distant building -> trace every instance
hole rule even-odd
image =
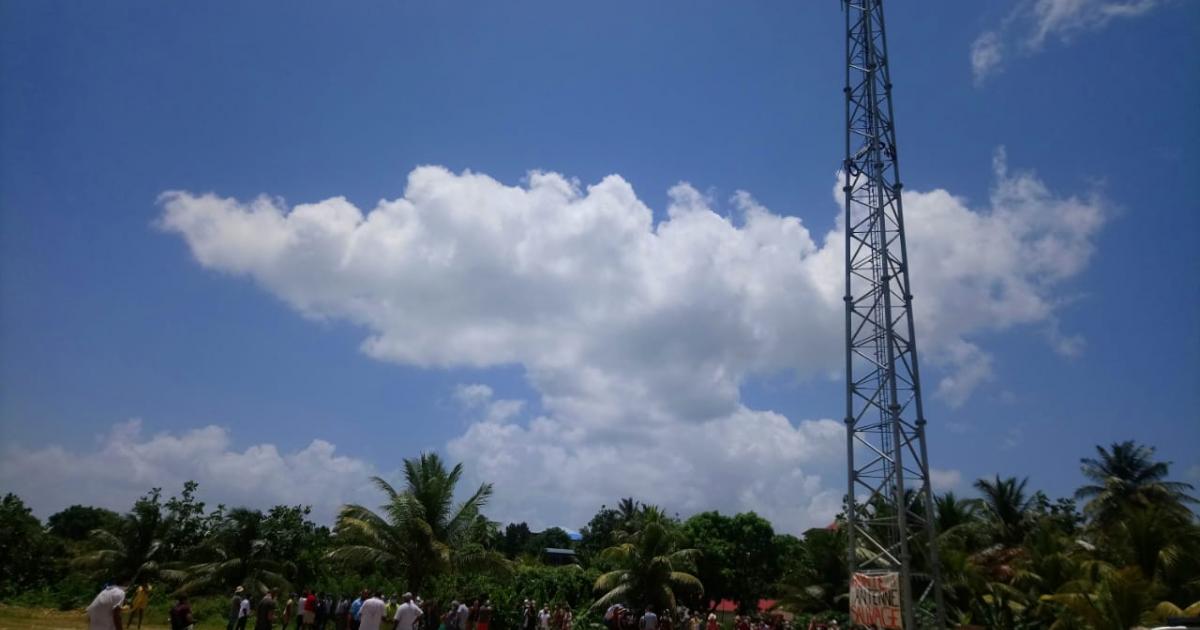
[[[546,564],[554,566],[560,566],[578,563],[575,551],[570,549],[556,548],[544,548],[542,561]]]

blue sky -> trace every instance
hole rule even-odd
[[[144,488],[198,478],[211,501],[312,503],[326,517],[342,500],[373,500],[362,478],[394,471],[403,457],[435,449],[467,462],[470,475],[498,483],[493,517],[579,527],[602,501],[640,495],[679,511],[757,509],[790,531],[825,518],[843,484],[837,431],[818,420],[841,417],[842,383],[827,350],[842,343],[804,304],[821,292],[777,282],[765,246],[821,247],[839,212],[832,193],[842,148],[842,16],[833,0],[801,3],[366,3],[355,5],[0,2],[0,447],[7,450],[0,486],[24,494],[43,516],[74,501],[121,507]],[[1200,149],[1200,6],[1192,2],[1019,2],[890,4],[888,17],[902,173],[917,217],[958,219],[925,225],[931,252],[1019,237],[1031,248],[1044,230],[1066,241],[1063,267],[1025,262],[1032,248],[969,262],[995,281],[1019,280],[1039,306],[1000,296],[982,315],[960,300],[971,273],[926,279],[939,322],[921,330],[928,383],[978,376],[956,396],[929,396],[931,459],[945,485],[965,492],[979,475],[1023,475],[1056,496],[1079,485],[1078,460],[1099,443],[1131,438],[1156,446],[1180,479],[1200,484],[1200,387]],[[598,233],[648,206],[656,223],[679,228],[659,256],[611,269],[671,288],[672,260],[700,260],[677,276],[693,284],[723,273],[716,291],[668,295],[665,307],[635,315],[608,313],[630,286],[589,273],[556,284],[517,282],[467,250],[506,251],[526,235],[572,226],[582,197],[599,207]],[[304,248],[263,259],[275,222],[238,239],[232,226],[260,193],[279,211],[340,196],[366,216],[380,201],[405,197],[407,184],[431,191],[424,205],[409,193],[431,247],[451,242],[462,248],[441,269],[363,264],[336,272]],[[556,173],[579,182],[544,223],[534,204],[510,210],[525,229],[479,232],[514,190],[543,190],[529,171]],[[728,219],[716,243],[753,242],[751,253],[709,273],[697,252],[708,242],[702,217]],[[575,243],[585,267],[601,268],[626,255],[627,231]],[[743,352],[742,326],[722,338],[724,317],[762,319],[768,337]],[[1021,223],[974,227],[972,217],[1002,214],[1006,189]],[[368,278],[377,272],[423,283],[398,294]],[[754,237],[751,206],[733,197],[746,190],[770,219]],[[467,328],[491,340],[463,349],[447,341]],[[648,336],[640,345],[595,330],[606,326]],[[799,217],[812,239],[793,238],[783,217]],[[202,196],[211,192],[234,205],[217,212]],[[368,337],[388,339],[387,348],[363,352]],[[554,335],[537,338],[537,321],[553,321]],[[743,291],[741,283],[765,282],[764,294]],[[550,253],[532,263],[557,270]],[[959,341],[976,350],[954,360]],[[1008,171],[992,167],[1002,150]]]

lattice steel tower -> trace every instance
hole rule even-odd
[[[902,618],[906,629],[917,627],[916,603],[932,595],[935,611],[932,619],[921,619],[923,625],[945,626],[937,556],[933,511],[909,277],[888,59],[882,0],[842,0],[846,20],[845,159],[843,164],[845,203],[846,336],[848,487],[848,562],[851,571],[893,571],[899,574]]]

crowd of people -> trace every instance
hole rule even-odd
[[[716,614],[693,611],[681,606],[673,610],[667,608],[658,613],[650,606],[639,612],[618,603],[608,607],[603,615],[604,623],[608,630],[721,630],[721,625]],[[781,615],[764,615],[756,617],[738,615],[733,618],[733,630],[792,630],[791,622]]]
[[[362,590],[356,597],[304,590],[284,596],[275,588],[255,599],[239,585],[228,602],[226,630],[490,630],[495,612],[491,601],[485,598],[468,602],[455,600],[444,605],[410,594],[386,595],[381,591]],[[615,603],[606,609],[602,619],[607,630],[723,630],[716,614],[691,611],[684,607],[659,611],[649,606],[640,612]],[[574,616],[570,606],[563,604],[545,604],[539,607],[536,601],[525,599],[519,614],[519,630],[573,630]],[[88,608],[89,630],[122,630],[122,606],[127,604],[125,589],[107,584]],[[731,630],[794,630],[782,615],[734,616]],[[195,620],[188,598],[180,595],[170,610],[169,618],[171,630],[191,630]],[[139,630],[150,593],[149,585],[139,585],[127,606],[129,613],[128,628],[132,630],[135,617]],[[837,630],[836,621],[828,629]]]
[[[494,612],[491,600],[477,599],[470,603],[455,600],[444,606],[435,601],[424,601],[410,593],[387,596],[381,591],[364,590],[357,596],[341,596],[308,590],[283,596],[278,589],[272,589],[256,599],[238,585],[228,603],[226,630],[489,630]],[[150,586],[139,584],[131,602],[126,602],[126,588],[107,584],[86,609],[90,630],[133,630],[135,618],[139,630],[148,604]],[[188,596],[179,594],[169,612],[170,630],[191,630],[195,622]],[[128,622],[123,624],[122,611],[127,608],[129,612]],[[569,621],[567,626],[556,626],[556,630],[570,630]]]
[[[282,598],[275,589],[253,603],[239,586],[230,600],[227,630],[246,630],[252,616],[254,621],[253,630],[386,630],[488,630],[493,611],[491,602],[476,600],[469,605],[465,602],[452,601],[444,609],[435,601],[424,601],[410,593],[386,595],[381,591],[362,590],[356,597],[304,590]]]

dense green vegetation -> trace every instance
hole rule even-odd
[[[272,586],[349,593],[368,585],[398,592],[411,589],[434,601],[487,596],[495,603],[500,628],[512,628],[522,598],[565,603],[595,621],[598,609],[612,602],[709,609],[725,598],[751,610],[760,598],[778,598],[781,607],[797,613],[845,614],[847,589],[846,538],[841,520],[798,537],[775,533],[771,523],[751,512],[731,516],[709,511],[683,520],[629,498],[599,510],[574,542],[561,528],[534,532],[523,522],[501,526],[485,516],[491,485],[460,489],[461,464],[450,468],[435,454],[406,460],[402,488],[374,478],[383,503],[377,508],[345,505],[332,529],[311,522],[306,506],[276,506],[266,510],[207,506],[196,499],[197,485],[191,481],[169,500],[155,487],[123,514],[87,506],[72,506],[41,521],[12,493],[0,501],[0,602],[68,609],[85,606],[103,581],[154,583],[158,593],[185,592],[201,598],[228,593],[238,584],[256,592]],[[1200,531],[1190,485],[1169,479],[1169,463],[1154,460],[1154,449],[1126,442],[1097,448],[1095,456],[1081,460],[1085,483],[1073,497],[1054,500],[1030,488],[1027,479],[993,477],[973,483],[978,496],[937,495],[934,507],[947,602],[955,622],[997,628],[1127,628],[1185,613],[1200,614]],[[573,547],[580,563],[563,567],[542,565],[540,551],[547,547]],[[221,599],[198,607],[198,616],[220,615]]]

